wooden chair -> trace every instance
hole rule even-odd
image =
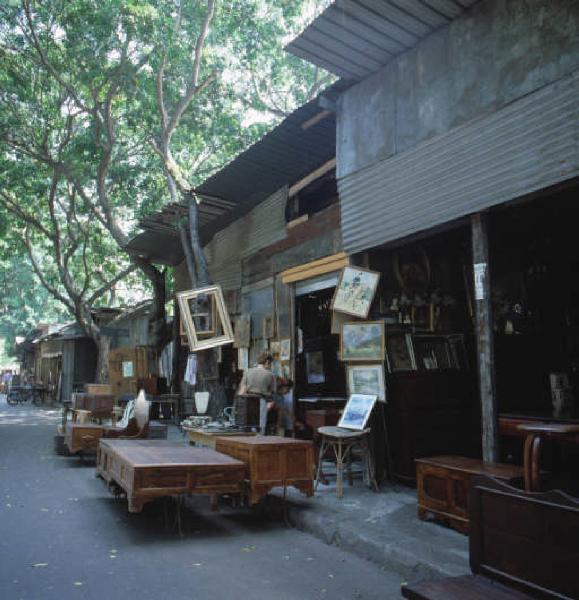
[[[360,450],[364,463],[364,477],[370,486],[377,491],[378,487],[374,474],[373,458],[369,441],[370,428],[358,431],[332,426],[318,427],[318,433],[321,437],[321,441],[315,487],[317,490],[318,483],[326,481],[322,467],[322,463],[327,450],[332,449],[336,463],[336,493],[338,498],[343,498],[343,483],[344,467],[346,467],[349,484],[353,484],[351,469],[352,456],[355,449]]]
[[[91,424],[67,423],[66,427],[65,442],[71,455],[81,452],[96,452],[100,438],[147,439],[149,427],[149,411],[150,405],[142,389],[134,403],[134,414],[128,420],[126,424],[116,427]]]

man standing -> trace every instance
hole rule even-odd
[[[268,404],[272,404],[271,398],[275,388],[275,378],[271,370],[272,358],[269,354],[264,352],[258,358],[257,366],[249,369],[244,373],[239,390],[240,395],[250,394],[255,395],[260,397],[260,432],[264,435],[266,431]]]

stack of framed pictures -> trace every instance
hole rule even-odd
[[[350,394],[374,396],[380,401],[385,402],[386,396],[383,363],[385,356],[385,327],[383,321],[352,320],[351,317],[367,319],[379,283],[380,273],[357,267],[345,267],[341,273],[331,305],[334,315],[340,314],[340,319],[336,318],[332,320],[340,323],[340,359],[347,364],[347,381]],[[350,320],[345,320],[343,315],[348,315]]]
[[[460,334],[440,335],[417,334],[401,331],[393,331],[387,333],[386,344],[386,356],[389,373],[414,370],[434,370],[453,369],[468,370],[468,362],[464,342],[464,336]]]

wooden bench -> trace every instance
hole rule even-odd
[[[401,588],[403,597],[413,600],[527,600],[539,598],[545,600],[578,600],[579,593],[579,501],[561,492],[531,493],[520,490],[488,477],[477,477],[472,480],[469,503],[469,513],[471,526],[469,543],[470,564],[473,575],[425,581]]]
[[[468,496],[471,478],[478,475],[488,475],[506,483],[523,477],[523,467],[515,465],[483,462],[482,460],[458,456],[439,456],[435,457],[415,459],[416,467],[418,506],[418,515],[420,519],[425,520],[431,517],[436,520],[463,533],[468,533],[469,529],[468,508]]]

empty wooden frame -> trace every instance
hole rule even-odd
[[[225,305],[222,292],[220,286],[209,286],[177,293],[177,296],[181,312],[181,317],[187,333],[190,351],[195,351],[217,347],[234,341],[232,326]]]

